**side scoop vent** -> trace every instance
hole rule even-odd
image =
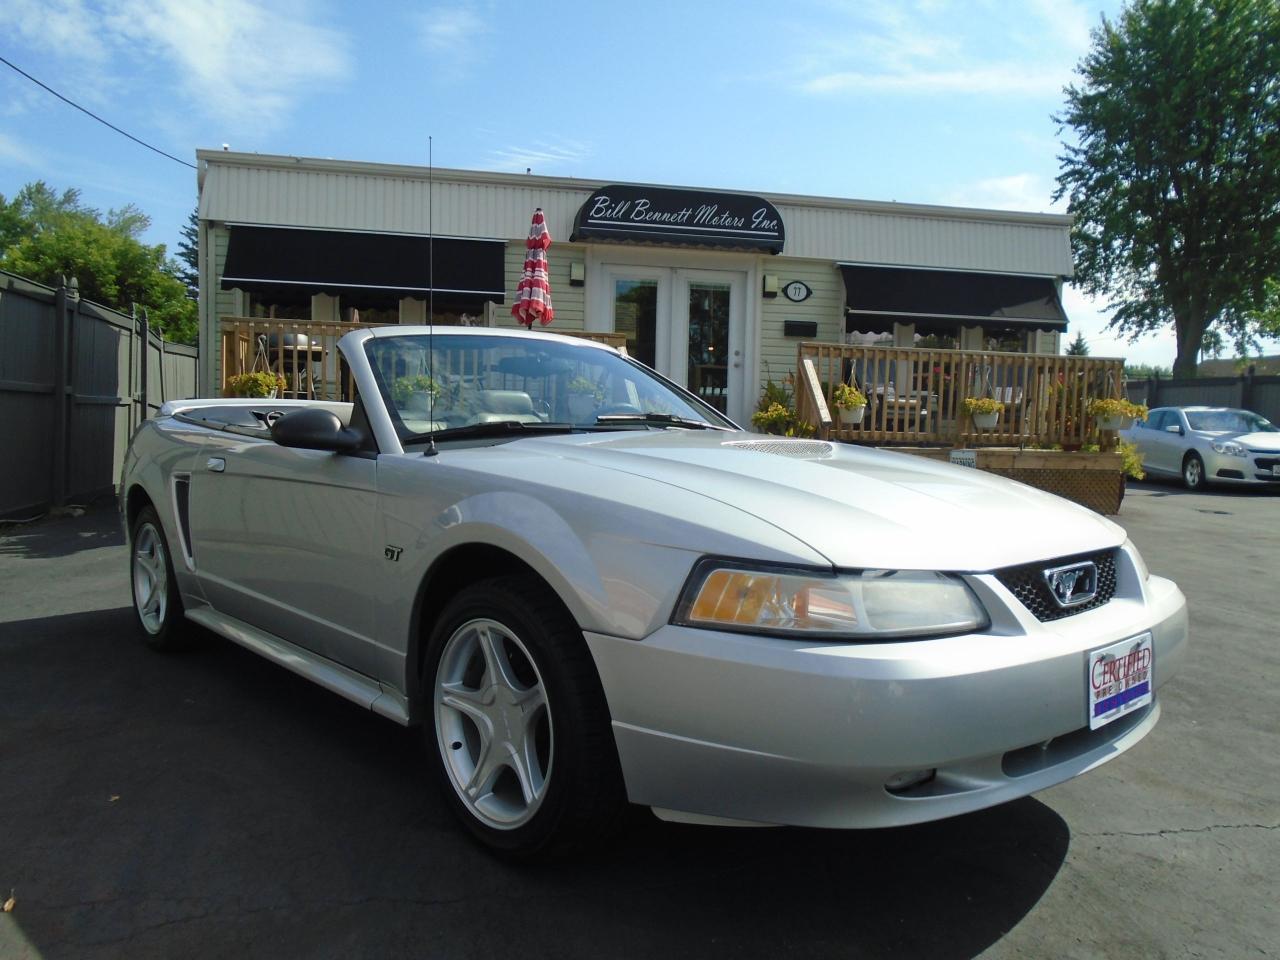
[[[723,444],[724,447],[733,448],[753,452],[769,454],[799,459],[826,459],[833,456],[834,448],[832,444],[822,441],[798,439],[772,439],[753,441],[736,441]]]

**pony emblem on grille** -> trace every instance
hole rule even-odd
[[[1056,603],[1063,608],[1072,607],[1092,600],[1097,595],[1098,583],[1097,567],[1091,560],[1045,570],[1043,576]]]

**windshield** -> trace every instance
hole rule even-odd
[[[730,427],[727,420],[670,385],[648,369],[611,351],[586,345],[514,334],[509,336],[439,333],[371,338],[364,346],[378,377],[379,386],[402,441],[460,427],[491,423],[564,424],[583,429],[643,424],[645,415],[653,415],[655,424],[691,421],[698,426]]]
[[[1265,418],[1253,412],[1242,410],[1220,410],[1216,411],[1185,411],[1190,428],[1195,431],[1229,433],[1277,432],[1280,428],[1273,425]]]

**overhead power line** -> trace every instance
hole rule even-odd
[[[192,169],[197,169],[196,165],[180,159],[136,137],[111,123],[50,87],[1,56],[0,62],[7,66],[22,76],[69,105],[130,140],[160,155]]]

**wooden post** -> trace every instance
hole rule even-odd
[[[67,496],[67,465],[69,436],[68,425],[68,325],[67,320],[70,301],[67,278],[63,277],[55,295],[55,320],[53,344],[53,449],[50,494],[51,506],[56,509],[65,505]]]

